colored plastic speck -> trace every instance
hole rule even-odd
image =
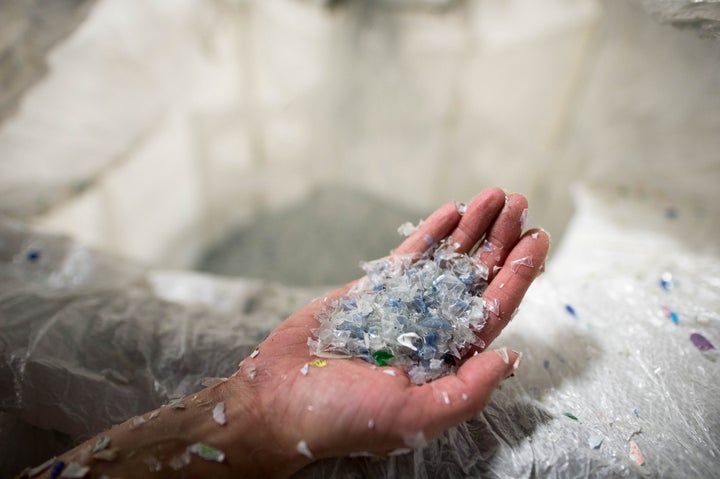
[[[314,367],[322,368],[326,366],[327,364],[327,362],[321,359],[317,359],[309,363],[308,362],[309,366]]]
[[[220,462],[224,462],[225,457],[225,453],[208,445],[200,442],[195,443],[188,447],[188,451],[197,455],[203,459],[210,461]]]
[[[674,324],[678,324],[679,322],[679,316],[676,312],[671,310],[665,306],[661,308],[664,315],[671,320]]]
[[[300,370],[300,373],[304,376],[306,376],[308,374],[309,370],[309,366],[306,362],[306,364],[304,364]]]
[[[170,403],[170,407],[173,409],[184,409],[186,408],[185,404],[181,401],[179,400],[175,400]]]
[[[34,263],[40,260],[41,256],[41,251],[37,249],[30,249],[26,254],[26,258],[28,262]]]
[[[103,436],[101,436],[97,441],[92,450],[93,453],[98,452],[105,449],[109,446],[110,442],[110,438]]]
[[[711,349],[715,349],[715,346],[706,338],[702,334],[698,333],[691,333],[690,338],[691,342],[701,351],[706,351]]]
[[[638,408],[634,408],[632,412],[633,412],[633,414],[637,417],[639,417],[639,412]]]
[[[377,351],[372,354],[372,356],[375,362],[378,366],[386,366],[390,365],[390,361],[395,357],[392,354],[386,351]]]
[[[666,209],[664,213],[666,218],[669,219],[676,219],[678,216],[678,210],[674,207],[670,207]]]
[[[60,475],[65,467],[65,462],[61,460],[57,460],[59,461],[55,462],[51,469],[50,474],[50,478],[52,479],[56,479],[60,477]]]
[[[576,417],[576,416],[569,412],[563,412],[563,415],[573,420],[578,421],[580,420]]]
[[[642,453],[637,445],[634,441],[630,441],[630,448],[629,457],[635,462],[639,465],[643,465],[645,461],[644,457]]]
[[[549,369],[550,365],[550,364],[549,360],[544,360],[543,363],[543,368],[545,369]]]
[[[672,273],[668,272],[664,272],[661,276],[659,284],[664,290],[668,291],[674,288],[674,287],[676,283],[674,278],[673,277]]]
[[[577,312],[574,307],[569,304],[566,304],[565,307],[566,312],[575,318],[579,317],[578,316]]]

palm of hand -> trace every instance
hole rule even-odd
[[[274,437],[280,447],[293,449],[299,441],[305,441],[315,457],[333,457],[362,451],[380,454],[416,445],[425,437],[430,438],[478,413],[487,403],[496,385],[513,371],[516,353],[509,351],[506,359],[491,351],[468,358],[457,373],[421,386],[412,385],[404,371],[389,367],[380,368],[357,358],[329,360],[324,368],[309,367],[306,374],[301,373],[303,366],[312,361],[307,344],[311,329],[317,327],[316,312],[328,301],[345,293],[351,285],[347,285],[313,302],[290,317],[260,345],[258,357],[245,361],[239,373],[254,376],[252,383],[267,424],[274,425]],[[496,247],[475,252],[491,271],[515,260],[531,258],[518,268],[507,267],[492,275],[484,297],[488,301],[498,300],[499,314],[491,313],[488,323],[479,335],[487,345],[501,332],[544,262],[549,240],[543,231],[532,231],[521,237],[523,212],[528,204],[522,195],[505,196],[499,188],[482,191],[468,206],[467,211],[462,217],[451,203],[441,207],[395,251],[399,254],[423,252],[427,247],[426,234],[437,241],[449,235],[467,252],[483,237]]]

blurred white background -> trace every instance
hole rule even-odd
[[[296,255],[306,262],[323,250],[302,245],[338,235],[337,249],[347,242],[342,226],[362,222],[363,230],[344,230],[365,244],[377,235],[391,236],[400,219],[414,221],[445,200],[467,200],[484,186],[497,185],[529,196],[532,223],[544,226],[558,239],[572,213],[571,187],[578,182],[624,195],[647,196],[660,207],[700,208],[717,217],[720,200],[720,42],[661,22],[639,4],[606,0],[318,1],[288,0],[69,0],[32,16],[27,2],[7,2],[2,8],[6,21],[0,39],[5,58],[0,68],[6,82],[25,64],[40,31],[49,33],[66,8],[67,32],[50,42],[40,67],[0,109],[0,212],[48,230],[66,233],[101,249],[156,266],[187,268],[206,262],[206,251],[234,232],[276,214],[278,221],[300,231],[286,233],[297,247],[276,258],[276,269]],[[373,251],[357,248],[349,260],[387,249],[385,239]],[[328,221],[296,219],[311,210]],[[232,273],[216,265],[225,261],[219,252],[210,271]],[[267,237],[287,235],[276,227]],[[373,224],[373,211],[385,219]],[[337,280],[328,275],[317,282]]]

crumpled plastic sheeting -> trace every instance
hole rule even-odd
[[[720,456],[720,364],[716,350],[699,351],[688,338],[695,331],[720,346],[720,263],[718,215],[677,204],[672,216],[648,199],[614,198],[580,191],[576,215],[545,274],[532,286],[519,313],[494,346],[505,345],[525,352],[524,361],[514,378],[506,380],[483,414],[408,455],[385,458],[340,458],[320,461],[299,472],[297,477],[390,477],[443,478],[464,477],[715,477]],[[271,328],[315,293],[254,282],[233,281],[182,273],[150,273],[84,250],[73,243],[5,227],[2,232],[0,308],[2,350],[0,407],[36,425],[66,432],[79,439],[164,402],[170,397],[198,390],[201,377],[228,375]],[[35,275],[24,251],[31,241],[41,241],[58,254],[42,254],[48,270]],[[639,467],[629,456],[631,438],[644,454],[645,464]],[[659,278],[668,271],[674,276],[673,289],[662,289]],[[72,287],[48,280],[61,268]],[[81,275],[73,275],[72,257],[84,257]],[[604,438],[598,449],[588,445],[591,435]],[[678,313],[677,325],[667,318],[663,307]]]

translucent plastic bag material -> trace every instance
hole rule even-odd
[[[678,204],[670,211],[648,199],[612,198],[581,192],[575,217],[545,273],[531,288],[517,316],[494,346],[508,346],[525,353],[516,377],[507,380],[481,415],[408,454],[387,458],[343,458],[320,461],[299,472],[297,477],[448,477],[715,477],[720,455],[720,362],[715,348],[702,349],[690,338],[700,334],[710,345],[720,346],[720,262],[717,215]],[[319,293],[255,281],[222,279],[188,273],[152,272],[88,250],[66,239],[36,234],[5,223],[0,232],[0,408],[36,427],[64,433],[77,440],[201,387],[202,377],[227,376],[267,333],[295,309]],[[26,446],[0,431],[7,458]]]

